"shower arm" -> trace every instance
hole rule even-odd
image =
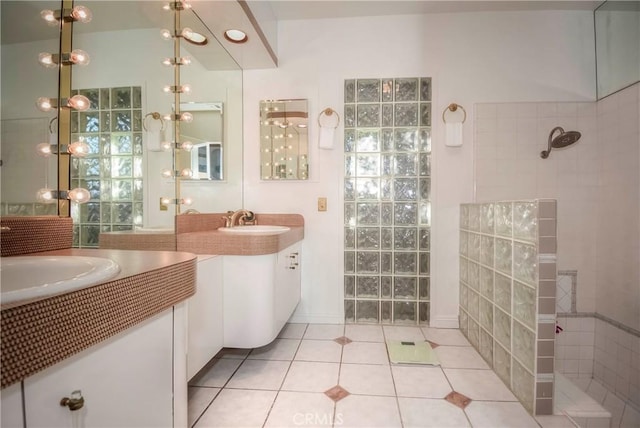
[[[561,134],[564,133],[564,129],[562,127],[558,126],[554,128],[553,128],[549,135],[548,142],[548,149],[540,153],[541,158],[546,159],[549,155],[552,149],[553,134],[557,131],[560,131]]]

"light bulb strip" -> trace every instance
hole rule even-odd
[[[188,57],[175,57],[173,58],[167,58],[163,59],[162,64],[166,65],[167,66],[172,66],[179,65],[177,66],[186,65],[190,65],[192,60]]]
[[[83,188],[77,188],[70,190],[57,190],[44,188],[39,190],[37,193],[37,199],[43,203],[53,203],[58,200],[68,200],[79,203],[87,203],[90,199],[90,195],[89,191]]]
[[[159,202],[163,205],[168,205],[172,204],[181,205],[190,205],[194,202],[189,198],[185,198],[177,199],[173,198],[161,197]]]

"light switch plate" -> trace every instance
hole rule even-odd
[[[325,197],[319,197],[318,200],[318,211],[327,211],[327,198]]]

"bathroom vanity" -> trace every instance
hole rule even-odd
[[[44,256],[69,257],[88,256],[109,258],[120,265],[120,273],[104,283],[57,295],[3,304],[1,314],[2,382],[2,427],[45,427],[92,426],[98,427],[187,426],[187,393],[186,348],[187,334],[185,300],[195,293],[197,256],[189,253],[109,250],[64,249],[30,254],[35,257]]]

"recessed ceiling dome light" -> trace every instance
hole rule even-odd
[[[232,29],[224,31],[224,35],[225,39],[233,43],[245,43],[248,39],[248,37],[246,33],[240,30]]]

